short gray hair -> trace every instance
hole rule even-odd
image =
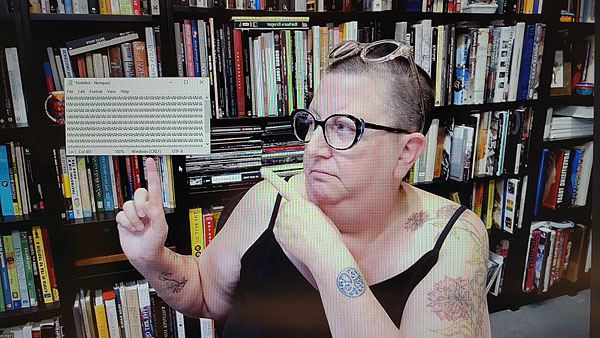
[[[383,101],[390,112],[390,116],[394,127],[401,128],[414,132],[421,132],[426,135],[432,120],[434,97],[433,83],[429,75],[417,65],[418,75],[418,81],[420,85],[423,97],[423,113],[420,115],[419,90],[416,79],[412,75],[411,66],[409,60],[402,57],[398,57],[392,60],[378,63],[366,62],[365,63],[358,54],[335,62],[327,67],[325,74],[331,74],[340,73],[348,75],[361,75],[371,77],[374,81],[384,79],[388,85],[385,94],[388,98]]]

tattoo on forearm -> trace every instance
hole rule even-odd
[[[342,294],[346,296],[351,298],[355,298],[360,296],[364,293],[366,288],[365,283],[363,278],[357,270],[353,268],[346,268],[338,275],[337,280],[337,284],[338,288]]]
[[[176,280],[172,275],[174,274],[170,273],[164,273],[164,272],[160,274],[160,279],[169,283],[167,287],[170,290],[174,293],[178,293],[182,291],[183,287],[185,286],[188,281],[188,279],[184,277],[180,280]]]

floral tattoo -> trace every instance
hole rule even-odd
[[[421,228],[430,218],[428,212],[424,210],[420,210],[422,211],[415,212],[411,214],[408,218],[406,222],[406,229],[410,231],[415,231]]]
[[[184,277],[180,280],[179,281],[172,277],[173,273],[164,273],[164,272],[160,274],[160,279],[169,283],[167,287],[170,290],[174,293],[178,293],[182,291],[183,287],[185,286],[188,281],[188,279]]]
[[[366,288],[365,283],[363,278],[357,270],[353,268],[346,268],[338,275],[337,280],[337,284],[338,288],[342,294],[346,296],[351,298],[355,298],[360,296],[364,293]]]
[[[474,245],[466,262],[474,271],[474,275],[471,279],[455,278],[447,277],[434,285],[433,289],[427,295],[428,304],[426,305],[440,320],[452,322],[448,327],[434,331],[445,336],[458,335],[468,337],[480,337],[483,333],[483,325],[486,308],[486,295],[480,290],[485,290],[485,285],[487,269],[487,237],[476,234],[475,225],[467,220],[456,221],[454,228],[459,231],[450,232],[448,236],[455,236],[460,239],[467,234]],[[439,208],[436,214],[438,219],[447,221],[457,208],[453,206]],[[440,227],[445,226],[442,222],[438,222]]]

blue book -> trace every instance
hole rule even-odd
[[[7,310],[13,310],[13,305],[11,295],[7,265],[4,252],[3,242],[0,238],[0,271],[2,282],[2,287],[4,296],[4,300]]]
[[[517,100],[526,100],[528,95],[528,90],[531,67],[531,62],[535,37],[535,24],[531,25],[527,25],[523,44],[521,65],[518,83],[517,96]]]
[[[11,216],[15,215],[13,204],[12,192],[10,176],[8,155],[6,145],[0,145],[0,203],[2,210],[2,216]]]
[[[112,188],[112,184],[111,182],[109,160],[108,156],[99,156],[101,176],[103,196],[104,198],[104,205],[105,211],[113,211],[114,209]]]
[[[66,14],[73,14],[73,9],[72,0],[65,0],[64,2],[65,10]]]
[[[469,59],[470,41],[469,34],[459,34],[456,38],[457,43],[455,69],[455,79],[456,77],[454,92],[454,105],[461,105],[466,103],[468,92],[469,71],[468,66]]]
[[[571,159],[571,165],[570,174],[568,178],[568,182],[566,191],[568,195],[568,198],[563,198],[563,202],[568,206],[573,206],[575,202],[577,195],[577,191],[579,180],[579,175],[582,162],[583,158],[584,150],[580,149],[573,149],[573,155]]]
[[[545,175],[545,164],[547,155],[549,151],[548,149],[544,149],[542,155],[540,168],[538,177],[538,181],[536,193],[536,197],[534,209],[534,216],[537,216],[539,211],[543,197],[543,195],[545,188],[545,180],[546,182]]]
[[[198,30],[197,21],[195,20],[191,20],[192,40],[193,51],[194,65],[195,77],[200,77],[200,64],[199,60],[198,39]]]
[[[410,12],[421,12],[422,10],[422,0],[406,0],[405,3],[405,11]]]
[[[539,6],[539,0],[535,0],[534,2],[533,9],[531,14],[538,14],[539,8],[538,10]]]

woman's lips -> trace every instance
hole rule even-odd
[[[311,174],[318,174],[330,176],[337,177],[337,176],[329,172],[322,170],[311,170]]]

